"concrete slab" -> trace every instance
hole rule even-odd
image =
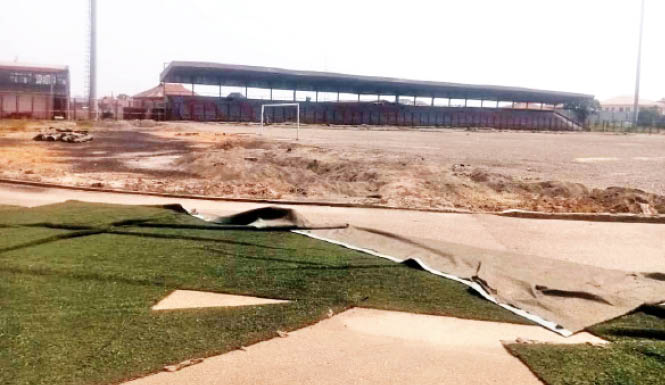
[[[286,338],[277,338],[248,347],[245,351],[235,351],[207,359],[202,363],[174,373],[160,373],[126,383],[133,385],[173,385],[186,383],[204,385],[289,384],[421,384],[525,384],[542,384],[523,364],[504,349],[501,340],[513,341],[518,338],[557,343],[604,343],[599,339],[585,332],[566,339],[539,327],[466,320],[461,319],[364,309],[353,309],[308,328],[293,332]]]
[[[197,308],[220,307],[228,307],[251,306],[287,303],[288,301],[226,294],[186,290],[175,290],[166,297],[153,306],[151,310],[163,310],[186,309]]]

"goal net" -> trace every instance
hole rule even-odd
[[[270,124],[275,122],[269,118],[272,115],[267,115],[267,111],[281,108],[283,113],[285,109],[290,107],[296,109],[296,114],[295,118],[296,122],[296,140],[299,140],[300,122],[300,107],[299,103],[277,103],[273,104],[265,104],[261,106],[261,123],[258,134],[260,135],[263,134],[266,125]]]

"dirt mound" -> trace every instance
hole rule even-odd
[[[497,193],[508,195],[513,194],[521,197],[522,202],[526,202],[527,208],[540,211],[567,211],[590,212],[631,213],[651,215],[665,212],[665,197],[635,189],[616,187],[611,187],[604,189],[595,189],[589,190],[584,184],[557,181],[529,182],[515,181],[512,177],[495,173],[491,173],[481,169],[475,169],[468,176],[470,180],[480,185],[485,186]]]
[[[497,211],[514,208],[550,212],[603,212],[648,214],[665,213],[664,198],[638,190],[618,188],[590,189],[583,184],[559,181],[528,181],[466,165],[447,166],[418,156],[391,155],[370,151],[363,152],[347,150],[342,154],[335,150],[308,146],[241,138],[227,138],[209,151],[189,154],[175,161],[180,170],[199,174],[205,182],[196,184],[207,194],[241,197],[246,196],[271,199],[305,199],[426,208],[454,207],[482,211]]]
[[[594,200],[604,207],[609,208],[609,212],[626,213],[641,213],[649,215],[665,213],[665,197],[658,195],[645,192],[641,190],[618,187],[611,187],[603,190],[596,189],[590,194],[590,199]]]

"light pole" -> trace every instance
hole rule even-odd
[[[639,105],[640,83],[641,67],[642,45],[643,32],[644,22],[645,4],[645,0],[642,0],[641,5],[640,27],[638,49],[637,68],[636,79],[636,83],[634,105],[633,127],[636,131],[637,128],[639,115]]]
[[[89,120],[97,120],[97,104],[96,106],[97,82],[97,0],[90,0],[90,45],[89,60],[90,58],[89,67],[89,91],[88,89],[89,97]]]

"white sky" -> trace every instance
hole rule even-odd
[[[174,60],[190,60],[267,66],[467,83],[517,86],[595,94],[600,99],[633,93],[634,86],[639,16],[639,0],[516,0],[350,1],[344,0],[310,1],[130,0],[99,0],[99,96],[122,93],[134,94],[157,85],[164,63]],[[87,0],[4,0],[0,17],[0,60],[69,65],[72,73],[72,94],[83,95],[87,40]],[[665,98],[665,0],[647,0],[642,79],[642,98],[653,99]]]

